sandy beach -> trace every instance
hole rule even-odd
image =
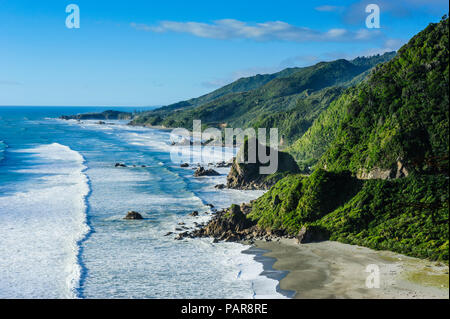
[[[276,258],[275,262],[270,265],[266,264],[265,269],[270,266],[275,270],[288,272],[280,282],[280,289],[287,291],[295,291],[295,298],[316,298],[401,299],[418,298],[449,299],[449,267],[442,263],[418,259],[387,251],[377,251],[363,247],[344,244],[330,241],[298,245],[295,240],[285,239],[271,242],[259,241],[255,242],[254,247],[270,251],[263,256]],[[368,265],[376,265],[379,270],[379,288],[367,288],[366,279],[371,273],[366,271]]]

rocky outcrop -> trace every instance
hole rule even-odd
[[[252,243],[256,240],[274,241],[283,238],[297,238],[298,243],[306,243],[330,239],[327,230],[317,226],[304,226],[299,232],[297,236],[290,235],[282,230],[277,230],[263,229],[258,226],[256,222],[247,217],[252,208],[252,202],[249,203],[244,203],[239,206],[234,204],[229,208],[218,211],[208,223],[204,224],[196,224],[198,228],[192,231],[186,231],[176,234],[175,240],[181,240],[187,238],[199,238],[208,237],[213,238],[213,242],[216,243],[220,241],[231,242],[237,241],[242,242]]]
[[[220,175],[218,172],[212,169],[206,169],[203,167],[199,167],[195,170],[194,175],[194,177],[209,176],[216,176]]]
[[[256,225],[254,222],[247,218],[238,205],[233,205],[228,209],[219,211],[211,220],[207,225],[190,233],[186,234],[186,237],[212,237],[218,240],[231,241],[245,240],[251,233],[255,232],[255,237],[258,232]]]
[[[322,241],[329,239],[329,234],[326,230],[319,227],[313,226],[303,226],[300,230],[296,237],[298,243],[308,243]]]
[[[137,212],[133,211],[129,211],[125,217],[124,218],[124,219],[129,220],[142,220],[143,218],[141,214]]]
[[[362,180],[375,179],[381,179],[385,180],[390,179],[396,179],[406,177],[410,174],[407,169],[401,160],[397,160],[396,166],[390,169],[374,168],[370,170],[364,169],[360,169],[357,173],[357,178]]]
[[[262,147],[266,147],[266,154],[272,154],[277,151],[269,147],[261,145],[257,140],[250,144],[247,139],[234,160],[227,178],[227,187],[235,189],[246,189],[250,190],[261,189],[268,189],[288,173],[299,173],[299,168],[293,157],[287,153],[279,151],[277,153],[278,165],[276,173],[270,175],[260,174],[260,168],[268,164],[263,164],[258,161],[255,163],[248,163],[248,152],[256,152],[253,154],[258,154],[258,148]],[[246,161],[243,163],[239,163],[237,159],[242,158]],[[254,149],[248,149],[250,145],[257,145]]]

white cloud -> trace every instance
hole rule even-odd
[[[139,30],[158,33],[172,32],[179,33],[187,33],[201,38],[220,39],[250,39],[258,41],[269,41],[273,40],[297,42],[314,41],[322,42],[325,41],[334,41],[338,42],[349,41],[366,40],[380,34],[378,30],[364,30],[352,31],[344,29],[331,29],[325,32],[304,27],[295,26],[281,21],[272,21],[261,23],[251,24],[233,19],[224,19],[211,22],[213,23],[191,22],[162,21],[158,25],[152,26],[141,24],[131,23],[131,26]]]
[[[342,7],[338,6],[328,5],[323,5],[315,8],[316,11],[325,12],[332,12],[341,10]]]

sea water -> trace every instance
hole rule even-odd
[[[128,126],[125,121],[108,121],[104,126],[92,121],[63,121],[57,119],[59,115],[103,111],[97,108],[0,107],[0,298],[274,298],[283,297],[276,280],[261,275],[264,266],[254,260],[254,255],[242,252],[249,247],[236,243],[212,243],[211,238],[174,241],[174,235],[164,236],[169,232],[174,232],[179,222],[191,227],[210,218],[210,208],[205,204],[212,204],[219,208],[248,201],[261,195],[261,191],[216,190],[213,185],[224,183],[227,169],[217,169],[222,176],[194,178],[192,168],[181,168],[170,160],[170,132],[146,128]],[[122,219],[130,209],[140,212],[145,220],[131,221]],[[225,158],[231,158],[237,150],[224,149]],[[208,162],[220,160],[213,154],[202,159]],[[194,210],[201,212],[199,217],[188,216]],[[125,163],[128,167],[115,167],[116,162]]]

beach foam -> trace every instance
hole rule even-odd
[[[7,146],[6,143],[0,140],[0,163],[3,160],[5,155],[4,154],[6,150]]]
[[[79,243],[89,231],[86,221],[86,197],[89,192],[89,183],[84,171],[84,158],[77,152],[64,145],[55,143],[48,145],[40,145],[34,148],[10,151],[20,153],[26,158],[27,167],[21,167],[17,172],[25,175],[26,179],[16,184],[14,192],[0,195],[0,231],[2,238],[0,246],[0,298],[70,298],[77,297],[77,290],[82,270],[79,264]]]

